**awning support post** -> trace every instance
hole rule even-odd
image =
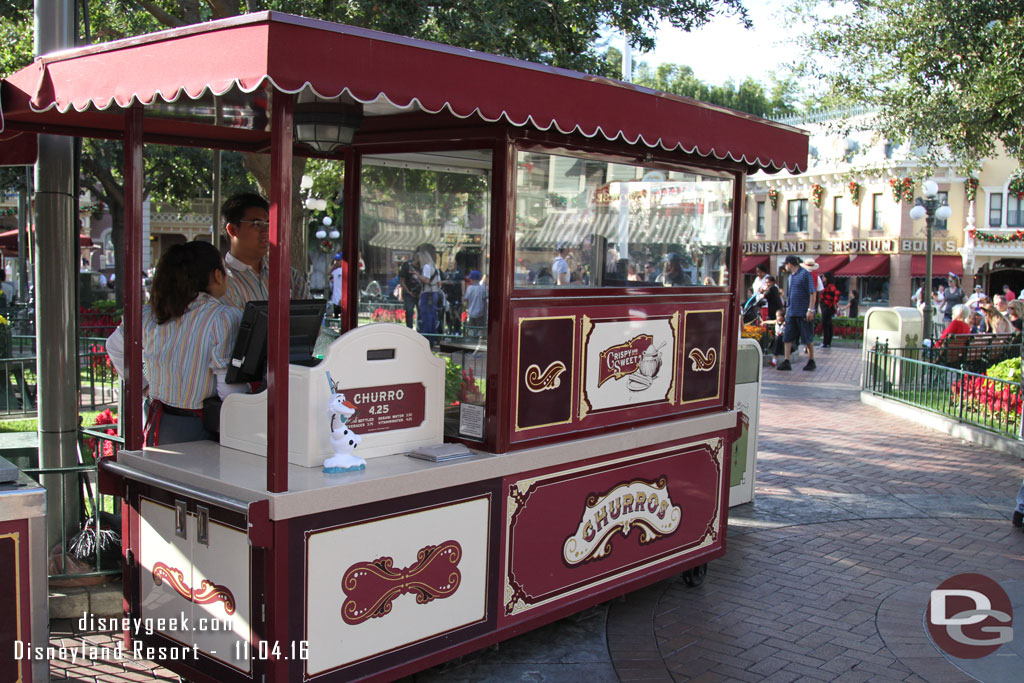
[[[143,106],[136,102],[125,112],[124,165],[124,232],[125,236],[124,303],[125,368],[128,376],[123,419],[125,443],[127,450],[140,450],[143,446],[143,422],[142,329],[141,314],[143,290],[142,277],[142,262],[143,239],[142,231],[143,179]]]
[[[290,246],[292,190],[293,128],[294,95],[275,91],[272,98],[270,218],[269,326],[268,336],[267,469],[267,490],[274,493],[288,491],[288,475],[289,335],[290,271]]]

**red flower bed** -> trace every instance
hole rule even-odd
[[[405,313],[404,309],[389,310],[379,307],[372,312],[371,317],[371,322],[382,322],[405,323]]]
[[[1020,415],[1022,408],[1021,396],[1017,388],[1004,383],[998,383],[994,380],[982,377],[965,377],[952,385],[951,390],[951,396],[953,403],[958,403],[962,400],[969,409],[978,410],[986,410],[993,413],[1005,412]]]
[[[112,427],[105,430],[106,435],[117,436],[117,416],[113,414],[111,410],[107,409],[96,416],[93,427],[105,425],[111,425]],[[103,457],[110,457],[114,455],[115,443],[108,440],[102,440],[102,453],[96,455],[97,438],[87,438],[84,443],[93,454],[95,459],[100,454]]]
[[[80,307],[80,315],[79,319],[82,337],[109,337],[121,322],[121,311],[106,311],[90,308]]]

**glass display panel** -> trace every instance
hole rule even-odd
[[[380,323],[403,324],[428,338],[435,353],[446,361],[445,435],[482,440],[487,368],[488,296],[492,180],[490,151],[468,151],[380,155],[363,157],[359,229],[360,263],[358,324]]]
[[[515,288],[663,286],[727,286],[733,218],[733,176],[666,170],[536,152],[519,152],[517,162]]]

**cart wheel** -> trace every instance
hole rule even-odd
[[[681,576],[685,584],[690,587],[695,587],[699,586],[703,583],[707,573],[707,564],[705,563],[683,572]]]

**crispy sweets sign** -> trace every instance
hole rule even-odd
[[[678,313],[670,316],[635,319],[593,319],[583,316],[584,347],[583,354],[585,364],[583,388],[580,405],[580,419],[596,411],[629,407],[641,404],[674,401],[674,372],[678,317]]]

